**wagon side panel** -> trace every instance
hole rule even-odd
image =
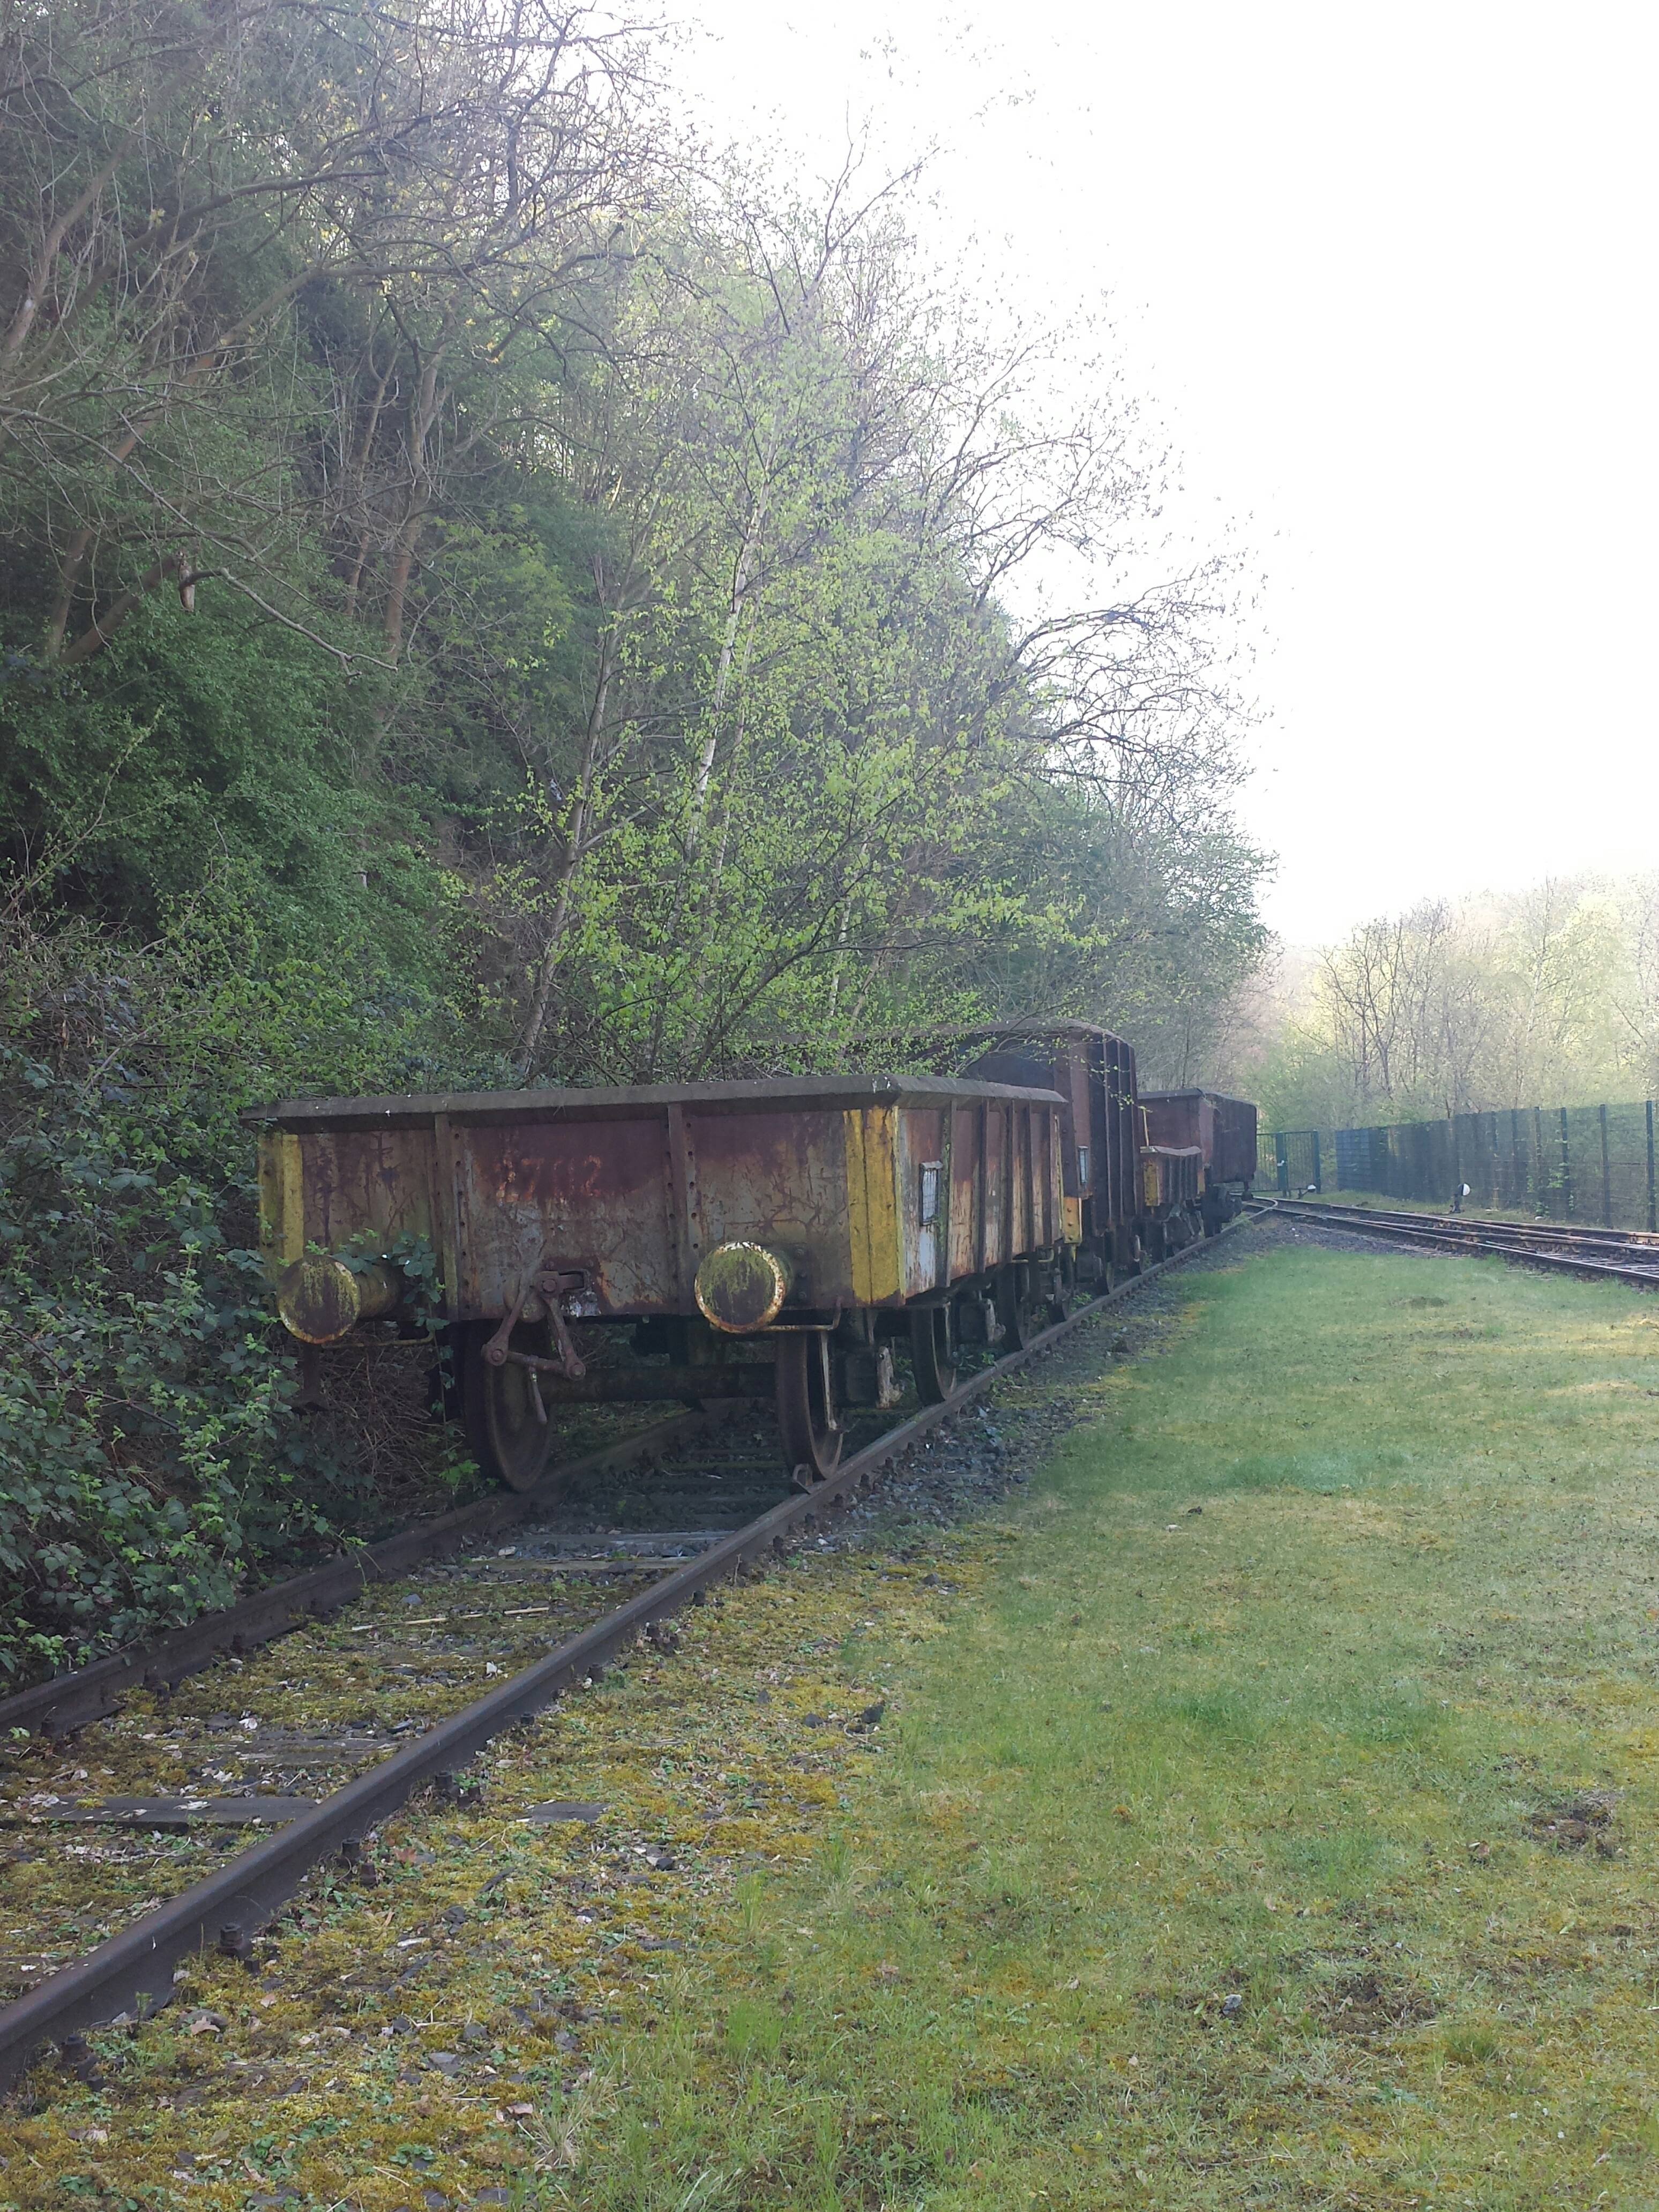
[[[950,1152],[951,1179],[948,1213],[949,1279],[953,1282],[979,1273],[981,1267],[981,1197],[983,1187],[981,1153],[985,1109],[981,1102],[957,1106],[953,1111]]]
[[[1142,1101],[1146,1118],[1147,1140],[1156,1146],[1176,1148],[1203,1145],[1202,1096],[1194,1091],[1170,1094],[1144,1093]]]
[[[988,1268],[1006,1263],[1009,1255],[1008,1208],[1009,1112],[1003,1103],[988,1104],[985,1119],[985,1172],[983,1201],[986,1228],[985,1266]]]
[[[1257,1155],[1257,1109],[1252,1103],[1219,1097],[1215,1100],[1215,1171],[1218,1180],[1250,1184],[1255,1172]]]
[[[1133,1070],[1126,1048],[1117,1038],[1107,1034],[1100,1039],[1098,1054],[1091,1071],[1091,1120],[1094,1148],[1098,1154],[1091,1217],[1096,1235],[1109,1236],[1114,1228],[1133,1219],[1138,1210],[1133,1179],[1133,1169],[1126,1139],[1126,1096],[1133,1097]]]
[[[702,1249],[705,1253],[724,1241],[748,1241],[763,1245],[788,1261],[791,1272],[790,1304],[823,1310],[855,1304],[850,1215],[849,1159],[843,1111],[787,1109],[699,1113],[687,1108],[687,1137],[695,1152]]]
[[[1115,1041],[1116,1047],[1108,1069],[1109,1115],[1111,1127],[1116,1171],[1112,1218],[1115,1223],[1127,1225],[1133,1222],[1143,1209],[1139,1160],[1140,1117],[1137,1103],[1137,1070],[1133,1048],[1122,1041]]]
[[[260,1166],[262,1234],[269,1256],[284,1265],[313,1245],[329,1251],[387,1247],[404,1236],[434,1238],[432,1201],[433,1137],[430,1127],[270,1132],[262,1144]]]
[[[1091,1109],[1092,1038],[1078,1040],[1068,1053],[1057,1085],[1068,1103],[1058,1129],[1061,1152],[1061,1234],[1068,1243],[1078,1243],[1083,1234],[1084,1210],[1094,1197],[1097,1166]]]
[[[455,1129],[457,1200],[459,1214],[457,1306],[461,1316],[495,1316],[510,1308],[527,1273],[537,1264],[582,1276],[581,1303],[602,1316],[679,1311],[681,1261],[671,1212],[671,1173],[666,1117],[658,1111],[625,1118],[556,1120],[495,1126],[469,1123]]]
[[[860,1305],[891,1304],[903,1295],[903,1233],[899,1172],[896,1112],[890,1107],[851,1110],[844,1115],[844,1138],[848,1163],[849,1250],[854,1300]]]
[[[261,1250],[271,1275],[302,1255],[305,1247],[302,1142],[296,1133],[278,1129],[267,1129],[261,1133],[258,1147],[258,1173]]]
[[[1012,1238],[1012,1255],[1018,1259],[1030,1251],[1032,1246],[1033,1194],[1033,1117],[1030,1105],[1021,1104],[1013,1110],[1014,1147],[1013,1198]]]
[[[1064,1158],[1066,1149],[1062,1135],[1064,1124],[1069,1118],[1061,1109],[1042,1109],[1043,1216],[1042,1231],[1042,1245],[1050,1249],[1060,1242],[1065,1232]]]

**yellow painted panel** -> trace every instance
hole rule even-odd
[[[1082,1200],[1079,1198],[1066,1197],[1062,1199],[1064,1241],[1073,1243],[1080,1243],[1082,1231]]]
[[[269,1265],[279,1268],[303,1255],[305,1243],[301,1139],[295,1133],[268,1130],[259,1138],[258,1178],[261,1247]]]
[[[895,1146],[895,1114],[890,1108],[848,1111],[845,1117],[850,1270],[854,1297],[860,1304],[874,1304],[900,1295],[900,1245]]]
[[[869,1302],[869,1266],[867,1202],[865,1181],[862,1119],[854,1111],[843,1116],[849,1266],[849,1277],[855,1302],[861,1304]]]

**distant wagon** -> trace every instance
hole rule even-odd
[[[840,1459],[842,1407],[895,1401],[894,1346],[908,1348],[920,1396],[934,1403],[950,1395],[957,1341],[992,1334],[1000,1311],[1018,1335],[1053,1312],[1070,1268],[1066,1103],[1048,1085],[880,1074],[666,1086],[282,1102],[245,1117],[260,1128],[261,1237],[285,1326],[307,1346],[338,1342],[363,1322],[408,1310],[410,1285],[395,1255],[421,1253],[435,1267],[440,1313],[456,1351],[468,1436],[484,1468],[518,1489],[537,1481],[549,1457],[554,1407],[605,1401],[775,1399],[786,1462],[802,1480],[822,1478]],[[628,1324],[632,1356],[606,1358],[596,1328]]]
[[[1195,1137],[1170,1138],[1148,1125],[1131,1044],[1106,1029],[1078,1021],[1032,1019],[960,1028],[884,1033],[861,1041],[864,1048],[899,1049],[916,1063],[980,1079],[1051,1087],[1063,1100],[1064,1170],[1068,1216],[1067,1240],[1083,1281],[1106,1285],[1194,1241],[1200,1221],[1201,1155]]]
[[[1252,1103],[1196,1087],[1140,1093],[1151,1140],[1165,1146],[1198,1149],[1201,1164],[1200,1209],[1205,1231],[1212,1236],[1238,1212],[1251,1192],[1257,1164],[1257,1108]]]

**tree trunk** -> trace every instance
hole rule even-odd
[[[576,790],[559,871],[555,908],[544,945],[530,1010],[520,1039],[520,1055],[526,1075],[532,1071],[546,1024],[562,939],[568,923],[575,872],[587,849],[592,791],[609,696],[616,672],[617,640],[614,619],[601,635],[595,685],[585,729]]]
[[[378,431],[386,392],[395,367],[395,354],[378,379],[370,407],[369,418],[351,462],[348,481],[355,503],[361,511],[368,461]],[[356,617],[363,574],[373,540],[373,532],[360,520],[356,556],[348,576],[344,611],[349,620]]]
[[[779,436],[775,433],[764,457],[760,489],[754,501],[735,564],[707,728],[698,757],[685,842],[686,858],[693,857],[699,842],[739,632],[748,605],[750,591],[769,513],[772,476],[777,459]]]

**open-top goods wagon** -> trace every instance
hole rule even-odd
[[[1192,1241],[1198,1234],[1200,1157],[1194,1140],[1174,1141],[1149,1128],[1138,1089],[1134,1049],[1126,1040],[1097,1025],[1069,1019],[1032,1020],[903,1032],[905,1056],[924,1065],[978,1079],[1051,1088],[1061,1097],[1068,1240],[1082,1280],[1109,1282]],[[865,1047],[885,1049],[900,1042],[899,1032],[864,1039]]]
[[[284,1324],[306,1346],[337,1342],[362,1322],[408,1311],[415,1255],[437,1279],[436,1308],[456,1354],[469,1437],[485,1467],[517,1488],[536,1481],[548,1458],[554,1407],[605,1400],[775,1398],[787,1462],[808,1480],[830,1471],[840,1455],[843,1406],[894,1402],[894,1344],[907,1346],[920,1395],[935,1402],[950,1393],[962,1313],[1030,1328],[1034,1285],[1057,1297],[1069,1236],[1063,1101],[1045,1085],[870,1074],[667,1086],[283,1102],[246,1116],[260,1127],[261,1235]],[[629,1324],[633,1356],[607,1358],[603,1324]]]
[[[1167,1147],[1197,1148],[1202,1167],[1199,1201],[1204,1230],[1212,1236],[1238,1212],[1250,1194],[1257,1164],[1257,1109],[1254,1103],[1194,1087],[1140,1093],[1152,1141]]]

